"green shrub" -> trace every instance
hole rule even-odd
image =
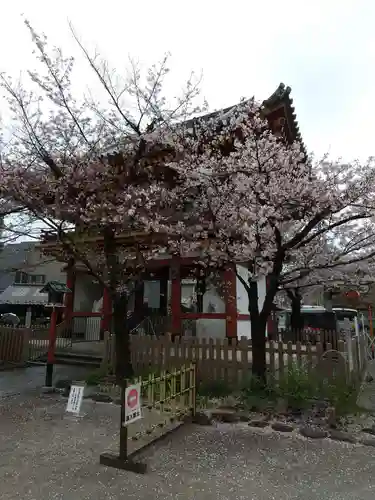
[[[321,386],[321,394],[328,401],[331,406],[335,408],[337,417],[341,417],[351,413],[356,413],[358,410],[357,403],[358,389],[356,384],[352,382],[347,382],[345,378],[344,378],[333,381],[325,381]]]
[[[100,369],[98,369],[92,372],[87,376],[85,381],[87,386],[94,386],[100,384],[100,383],[108,374],[106,370]]]
[[[199,394],[197,394],[196,403],[197,409],[201,410],[206,409],[209,407],[210,403],[210,398],[207,396],[203,396]]]
[[[296,409],[300,409],[305,408],[311,404],[311,400],[317,396],[319,387],[316,379],[308,373],[307,369],[294,363],[285,373],[281,374],[276,389],[278,397],[286,400],[291,408]]]
[[[272,402],[276,399],[277,395],[275,390],[275,386],[274,382],[271,378],[267,378],[266,382],[265,382],[253,375],[249,375],[243,383],[241,389],[241,397],[242,401],[247,407],[262,410]]]
[[[197,391],[199,395],[203,397],[218,398],[222,398],[234,393],[233,389],[228,382],[222,379],[217,379],[219,380],[214,380],[206,382],[203,382],[198,385]]]

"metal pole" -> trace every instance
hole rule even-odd
[[[125,424],[125,393],[127,385],[126,381],[121,384],[121,409],[120,416],[121,414],[120,431],[120,445],[119,458],[123,460],[127,460],[128,452],[128,430]]]

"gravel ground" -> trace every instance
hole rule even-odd
[[[31,390],[39,389],[45,384],[45,374],[46,370],[45,366],[30,366],[32,367],[14,369],[5,371],[0,371],[0,398],[15,394],[27,393]],[[85,379],[88,374],[93,371],[92,368],[84,366],[78,366],[58,365],[54,367],[53,378],[53,383],[60,379]]]
[[[222,424],[215,427],[196,427],[187,425],[144,453],[151,470],[144,476],[107,468],[98,464],[99,454],[106,450],[116,450],[117,444],[118,406],[84,401],[83,410],[88,413],[82,420],[74,420],[63,415],[66,402],[55,395],[35,395],[7,397],[0,404],[0,496],[2,500],[19,499],[52,500],[119,499],[123,498],[145,500],[172,499],[177,500],[192,499],[203,500],[246,499],[267,500],[276,499],[373,500],[375,492],[375,459],[374,448],[336,443],[326,440],[320,442],[254,431],[245,424]]]

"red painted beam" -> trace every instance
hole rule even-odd
[[[180,261],[174,258],[170,263],[172,264],[171,271],[171,307],[172,323],[171,325],[172,329],[172,333],[177,335],[181,335],[181,289],[180,266]]]
[[[181,319],[226,319],[227,315],[224,313],[181,313],[180,315]]]
[[[225,292],[226,312],[226,336],[229,338],[237,338],[237,300],[236,281],[236,277],[235,270],[231,268],[224,271],[224,288]]]

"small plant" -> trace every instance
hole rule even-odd
[[[357,413],[358,409],[357,404],[357,398],[358,392],[357,385],[353,382],[347,382],[345,378],[335,379],[337,380],[327,381],[322,385],[322,393],[327,401],[328,400],[331,406],[335,408],[336,414],[340,418],[352,413]]]
[[[254,376],[250,375],[245,381],[242,385],[241,398],[246,407],[251,408],[255,408],[259,410],[263,410],[266,407],[273,401],[276,399],[277,395],[275,388],[274,382],[269,377],[265,382]]]
[[[280,375],[280,378],[277,387],[277,391],[278,397],[286,400],[291,408],[298,410],[305,408],[311,404],[311,400],[317,395],[318,387],[317,381],[308,373],[307,369],[296,364],[289,367],[286,373]]]
[[[196,400],[196,405],[199,410],[207,409],[209,406],[210,402],[210,398],[207,396],[203,396],[199,394],[198,393]]]
[[[200,383],[198,387],[198,392],[199,396],[203,397],[214,398],[223,398],[228,396],[233,393],[232,387],[225,380],[220,379],[214,380],[207,382]]]
[[[87,376],[85,381],[87,386],[92,386],[99,385],[102,381],[108,374],[109,373],[105,370],[101,369],[98,369],[92,372]]]

